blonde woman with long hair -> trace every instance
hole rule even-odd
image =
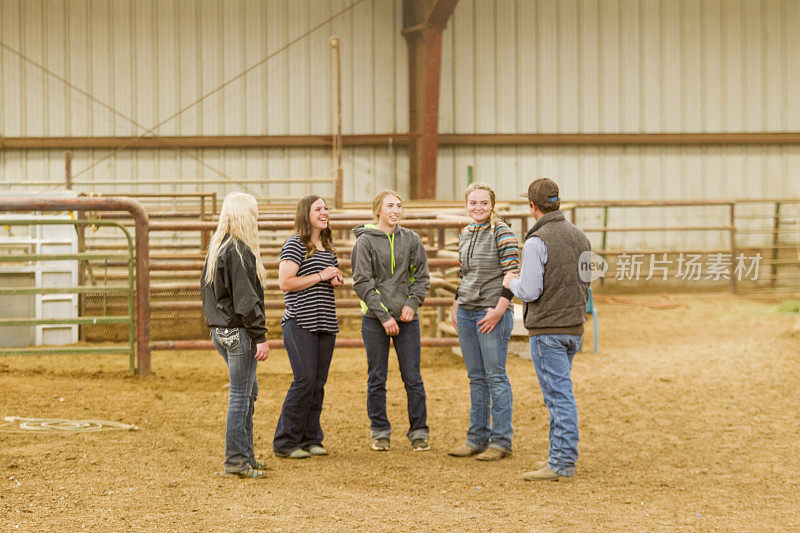
[[[495,213],[495,193],[489,184],[477,182],[470,185],[465,192],[465,209],[472,221],[459,235],[460,284],[452,308],[452,322],[458,333],[461,349],[469,380],[471,403],[469,414],[470,421],[465,443],[449,452],[454,457],[476,456],[477,460],[489,461],[501,459],[511,454],[513,399],[511,385],[506,372],[507,351],[513,326],[513,307],[509,305],[514,293],[502,286],[505,272],[518,272],[519,266],[517,237],[505,222]]]
[[[226,424],[224,472],[244,478],[257,478],[265,476],[265,464],[256,460],[253,445],[253,411],[258,392],[256,372],[257,362],[266,360],[270,354],[266,338],[265,313],[263,285],[266,279],[266,272],[260,258],[257,221],[258,206],[254,197],[244,193],[235,192],[227,195],[222,206],[218,225],[209,245],[202,276],[201,291],[204,315],[215,347],[225,361],[229,372],[230,386]]]

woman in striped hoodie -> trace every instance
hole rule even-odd
[[[460,283],[452,309],[452,322],[457,331],[470,385],[470,423],[465,443],[450,452],[450,456],[461,457],[475,456],[479,460],[489,461],[501,459],[511,454],[513,398],[511,386],[506,370],[508,346],[513,326],[513,309],[510,305],[513,294],[501,284],[506,272],[519,270],[518,247],[517,237],[509,227],[495,212],[495,194],[490,185],[483,183],[474,183],[467,188],[465,196],[466,210],[472,221],[459,235]]]

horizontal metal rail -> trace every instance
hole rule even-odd
[[[107,316],[70,318],[47,319],[25,318],[3,318],[0,322],[0,327],[6,326],[11,327],[17,326],[40,325],[57,325],[68,324],[85,325],[108,324],[127,324],[133,321],[130,316]]]
[[[151,350],[184,350],[215,349],[211,340],[194,340],[176,341],[155,341],[151,343]],[[420,344],[424,347],[450,347],[459,346],[459,340],[455,337],[433,338],[427,337],[423,337]],[[353,339],[337,338],[335,341],[335,347],[340,348],[360,348],[364,346],[362,339]],[[269,347],[277,349],[284,348],[284,343],[282,339],[270,339],[268,342]]]
[[[190,301],[164,301],[154,302],[150,305],[152,310],[181,310],[185,311],[194,310],[203,310],[202,302],[198,300],[192,300]],[[453,303],[453,297],[427,297],[423,305],[434,307],[450,307]],[[346,299],[336,299],[336,308],[340,308],[344,309],[361,308],[361,301],[357,299]],[[284,299],[266,299],[264,303],[267,308],[271,310],[282,309],[284,306]]]
[[[53,355],[68,354],[108,354],[129,353],[130,349],[129,345],[116,345],[114,346],[100,346],[84,347],[80,346],[60,347],[20,347],[0,348],[0,355],[5,356]]]
[[[124,254],[106,254],[84,253],[74,253],[70,254],[36,254],[14,255],[5,255],[0,258],[0,263],[5,262],[51,261],[72,260],[98,260],[121,261],[127,262],[131,257]]]
[[[119,285],[95,285],[93,286],[53,287],[28,287],[10,288],[4,287],[0,288],[0,295],[33,294],[77,294],[96,293],[119,294],[126,294],[130,291],[130,287]]]
[[[693,133],[438,133],[439,146],[661,146],[665,145],[702,146],[727,145],[783,145],[800,144],[800,132],[699,132]],[[239,135],[122,137],[116,136],[82,137],[7,137],[0,139],[0,148],[8,150],[75,149],[112,149],[123,148],[138,149],[259,148],[330,148],[335,137],[331,135]],[[412,132],[407,133],[393,132],[369,134],[347,134],[341,136],[342,147],[371,146],[405,146],[420,135]]]

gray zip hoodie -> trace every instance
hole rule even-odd
[[[353,231],[356,238],[351,257],[354,284],[353,288],[361,300],[362,314],[369,317],[377,318],[383,323],[392,318],[399,319],[403,306],[407,305],[413,309],[417,318],[417,307],[422,304],[430,286],[426,254],[420,238],[415,232],[397,225],[391,235],[378,229],[376,224],[367,224],[356,227]]]

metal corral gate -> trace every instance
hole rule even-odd
[[[79,261],[92,262],[125,261],[128,270],[127,283],[115,285],[94,285],[15,287],[0,286],[0,295],[88,294],[115,295],[126,294],[128,298],[128,315],[110,316],[106,315],[51,318],[26,317],[22,318],[0,318],[0,327],[9,327],[47,325],[65,325],[128,324],[128,341],[127,345],[79,346],[58,347],[48,346],[0,348],[0,356],[7,355],[81,354],[94,353],[129,353],[129,372],[134,375],[135,342],[134,295],[134,248],[132,239],[127,229],[117,222],[106,220],[72,220],[39,218],[3,219],[2,224],[9,227],[45,225],[72,225],[77,230],[79,226],[105,226],[118,228],[123,233],[127,246],[127,253],[88,253],[84,252],[61,254],[37,254],[33,253],[9,254],[0,257],[0,263],[19,263],[53,261]]]
[[[130,268],[130,258],[133,254],[135,261],[135,299],[134,303],[136,368],[141,376],[149,376],[150,368],[149,268],[149,218],[141,203],[131,198],[114,197],[102,198],[46,198],[5,197],[0,199],[0,212],[10,212],[15,213],[45,211],[93,211],[127,211],[133,216],[135,223],[135,245],[133,253],[130,247],[130,233],[125,232],[128,244],[128,254],[124,255]],[[101,317],[81,317],[79,324],[98,324]],[[128,323],[129,317],[117,316],[118,323]],[[84,290],[91,292],[98,291],[96,286]],[[86,224],[100,223],[87,220]],[[53,349],[48,349],[46,353],[54,353]],[[114,251],[101,256],[113,255]],[[76,349],[69,349],[74,353]]]

